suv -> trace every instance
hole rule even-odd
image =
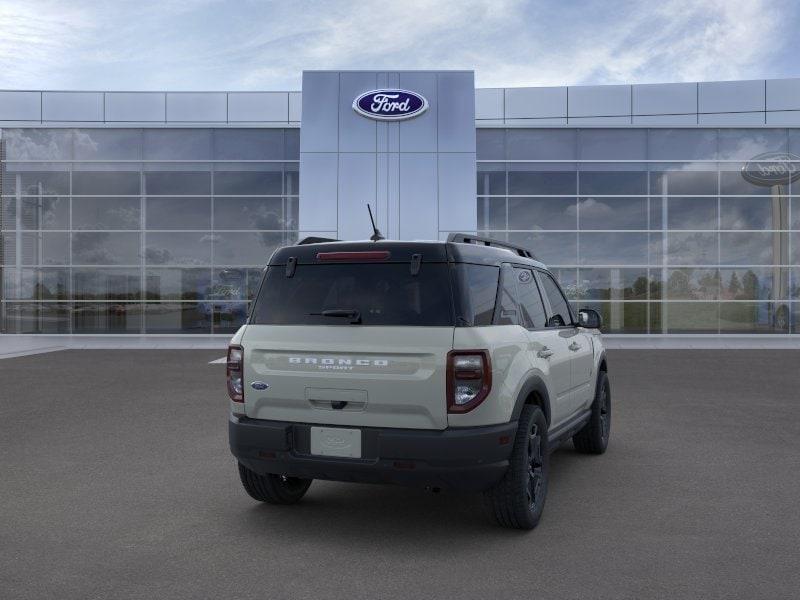
[[[574,313],[554,276],[524,248],[464,234],[452,234],[446,242],[365,241],[343,242],[311,238],[276,251],[270,259],[248,319],[232,339],[227,358],[227,384],[230,400],[229,439],[243,486],[253,499],[274,504],[290,504],[302,499],[313,479],[389,483],[482,492],[489,513],[500,525],[525,529],[536,527],[543,509],[548,486],[549,453],[570,437],[577,451],[601,455],[608,444],[610,424],[610,391],[605,354],[599,332],[600,316],[590,309]]]

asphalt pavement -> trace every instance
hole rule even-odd
[[[553,454],[549,495],[541,524],[532,533],[500,529],[484,519],[477,497],[387,486],[315,482],[302,503],[288,508],[259,505],[243,492],[227,444],[227,406],[223,365],[207,363],[222,354],[212,350],[73,350],[0,360],[0,598],[116,599],[193,598],[370,598],[539,598],[796,598],[800,589],[800,480],[800,351],[618,350],[609,353],[613,403],[612,440],[604,456],[583,456],[566,446]]]

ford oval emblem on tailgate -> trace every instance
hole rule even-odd
[[[259,381],[255,381],[251,383],[251,387],[256,390],[265,390],[269,388],[269,384]]]

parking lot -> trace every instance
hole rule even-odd
[[[800,537],[800,410],[800,351],[617,350],[609,353],[614,407],[611,445],[604,457],[583,456],[566,446],[553,455],[549,496],[541,526],[529,533],[501,529],[487,523],[474,496],[393,487],[315,482],[302,504],[291,507],[261,506],[242,491],[227,443],[224,365],[208,363],[222,354],[211,350],[72,350],[0,361],[0,598],[327,598],[796,598],[800,577],[797,542]]]

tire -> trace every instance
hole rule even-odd
[[[544,414],[538,406],[526,405],[521,414],[508,470],[501,481],[493,488],[483,493],[484,505],[490,516],[497,524],[505,527],[530,530],[537,526],[545,504],[548,484],[549,462],[547,424]]]
[[[609,380],[606,372],[599,373],[595,397],[591,409],[591,415],[587,424],[571,438],[575,448],[578,452],[589,454],[603,454],[606,450],[609,442],[611,422],[611,393]]]
[[[312,479],[304,479],[273,474],[260,475],[238,463],[238,468],[241,482],[245,490],[253,499],[270,504],[285,505],[297,503],[305,494],[311,485]]]

